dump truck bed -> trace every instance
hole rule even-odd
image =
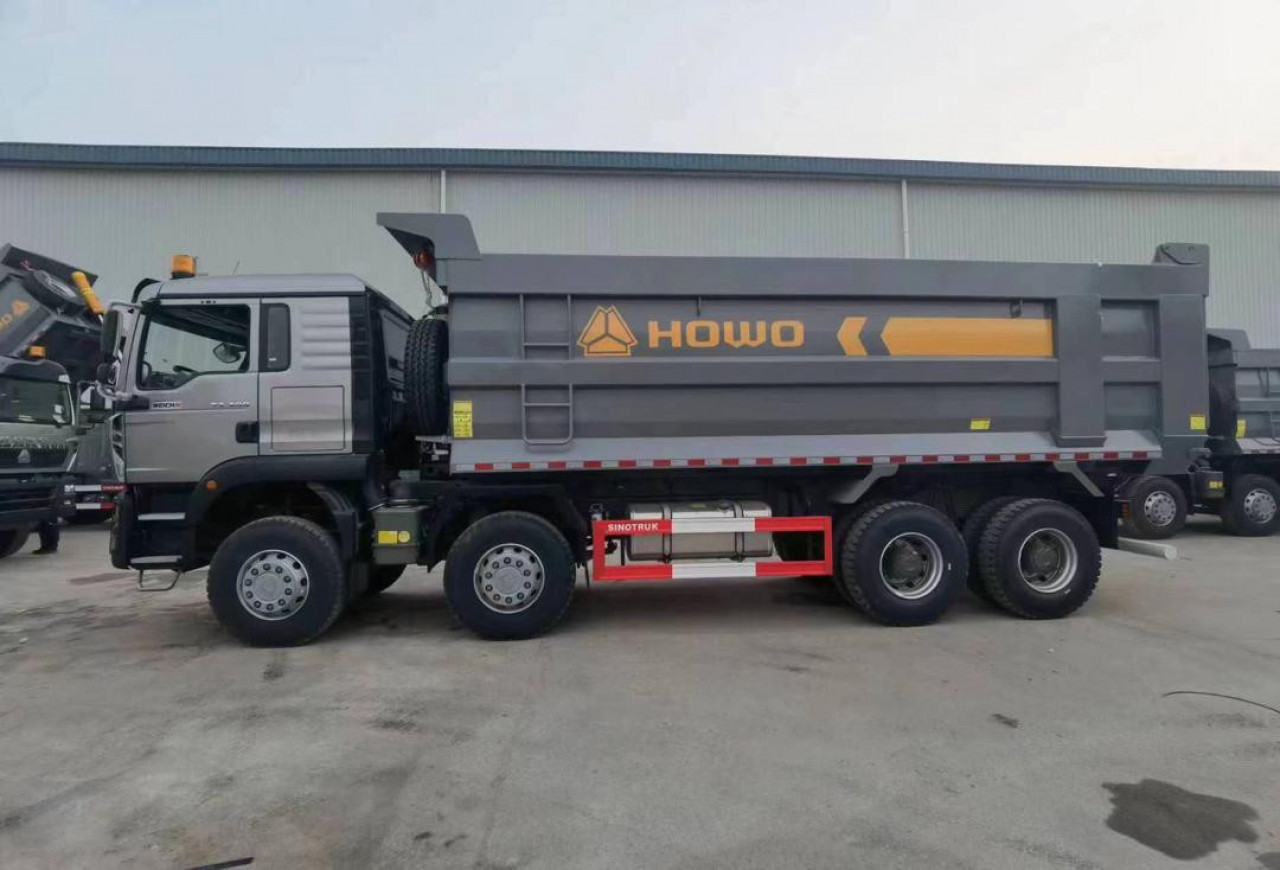
[[[1205,379],[1204,306],[1207,289],[1207,249],[1171,244],[1148,266],[870,260],[489,255],[449,263],[450,387],[453,404],[451,468],[456,473],[639,467],[1045,461],[1098,458],[1148,459],[1152,468],[1185,469],[1190,451],[1203,448],[1208,405]]]

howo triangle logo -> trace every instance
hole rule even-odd
[[[604,307],[598,306],[585,326],[577,341],[586,357],[629,357],[638,341],[626,322],[615,306]]]

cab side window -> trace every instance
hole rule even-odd
[[[157,308],[148,315],[139,366],[138,385],[143,390],[167,390],[177,388],[198,376],[248,372],[249,366],[250,309],[243,305],[202,305],[198,306],[166,306]]]

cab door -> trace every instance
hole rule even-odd
[[[258,334],[258,302],[232,298],[207,298],[199,301],[173,300],[145,306],[138,346],[128,361],[135,399],[125,416],[125,430],[128,483],[195,483],[221,462],[258,455],[258,350],[252,337]]]

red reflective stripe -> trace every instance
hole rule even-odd
[[[492,471],[494,467],[492,463],[477,463],[475,466],[475,470],[480,471]]]
[[[874,464],[874,457],[868,456],[858,456],[857,459],[857,464]]]
[[[1046,453],[1045,456],[1047,461],[1058,461],[1062,455],[1060,453]]]
[[[755,531],[762,532],[811,531],[822,531],[829,520],[827,517],[762,517],[755,520]]]
[[[1149,456],[1148,451],[1135,451],[1133,455],[1135,459],[1147,459]]]
[[[970,461],[970,455],[953,455],[953,461],[960,463],[966,463]]]
[[[549,468],[552,470],[562,470],[567,468],[567,463],[564,461],[555,460],[557,461],[549,461]]]
[[[907,460],[905,455],[897,455],[895,456],[890,456],[888,461],[892,464],[905,464]]]
[[[619,468],[635,468],[637,465],[637,460],[631,459],[625,459],[623,460],[619,460]]]
[[[658,468],[666,468],[672,466],[672,460],[668,459],[654,459],[653,462],[653,467]]]
[[[740,464],[740,460],[736,458],[726,458],[721,461],[723,466],[737,466]]]
[[[654,563],[656,564],[601,565],[594,570],[592,580],[597,582],[644,581],[670,581],[673,577],[673,567],[669,564]]]
[[[984,462],[998,462],[1002,460],[999,454],[986,454],[984,458]]]
[[[799,466],[806,465],[808,461],[806,457],[791,457],[789,460],[789,464],[795,466]]]
[[[591,469],[597,469],[602,468],[602,460],[585,460],[583,464],[584,468]]]
[[[836,456],[826,456],[828,457],[823,457],[822,462],[829,465],[836,465],[840,464],[840,457]]]
[[[935,455],[925,455],[921,457],[922,463],[935,463],[939,461],[939,457]]]
[[[528,462],[512,462],[512,470],[528,470],[531,468],[531,464]]]
[[[1031,455],[1024,453],[1014,454],[1014,460],[1020,462],[1027,462],[1031,460]]]
[[[1108,460],[1112,460],[1119,459],[1119,452],[1104,452],[1102,455],[1104,459]]]
[[[699,458],[700,459],[691,459],[687,460],[689,467],[703,467],[707,464],[707,460]]]
[[[802,576],[824,576],[831,573],[831,569],[822,561],[798,561],[796,562],[762,562],[755,565],[757,577]]]

